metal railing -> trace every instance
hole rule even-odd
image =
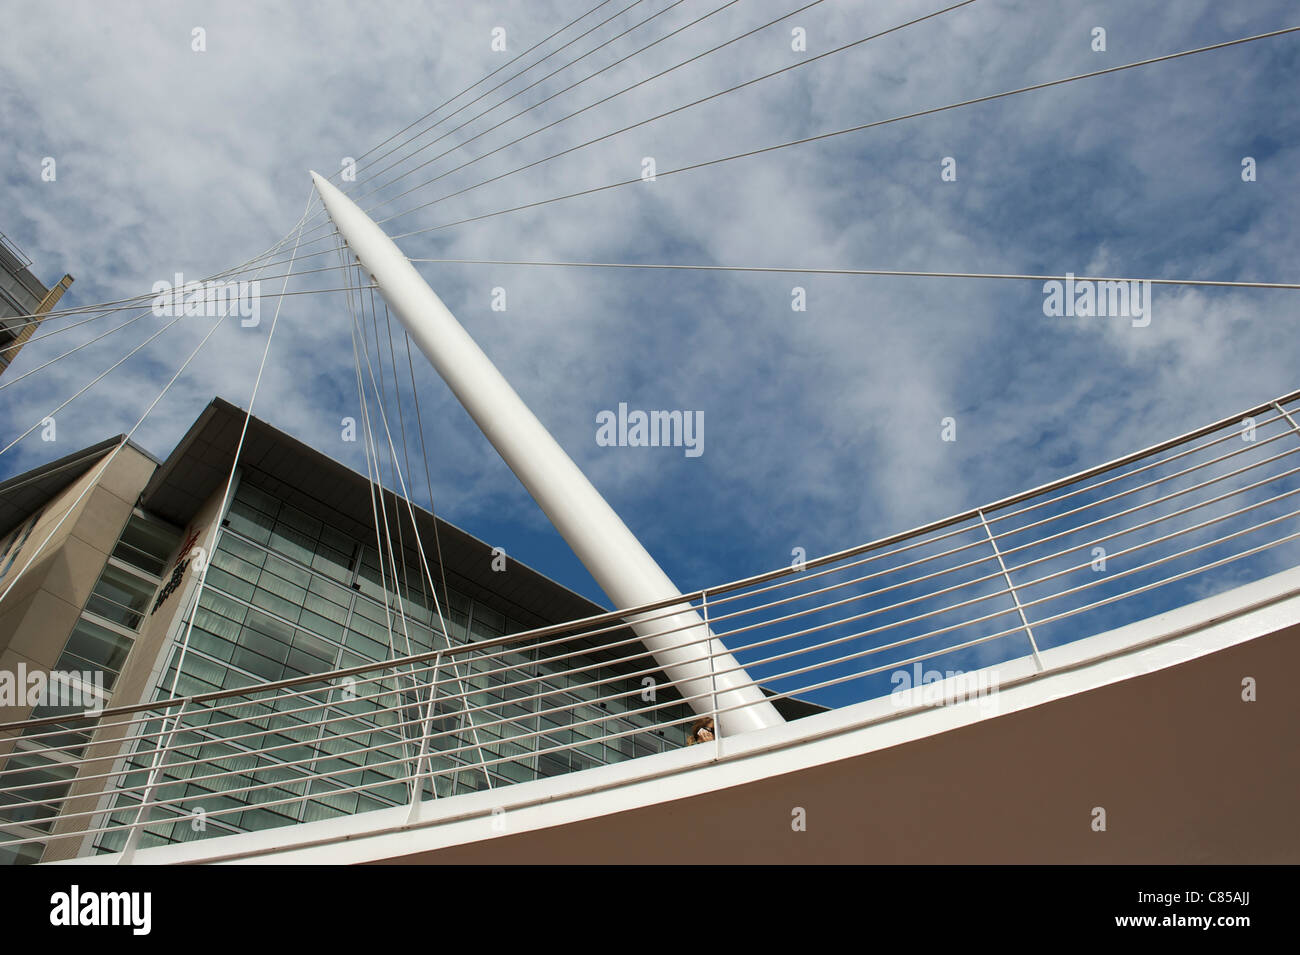
[[[31,266],[32,261],[5,233],[0,233],[0,247],[11,256],[20,268],[27,268]]]
[[[717,677],[732,671],[773,698],[832,708],[878,698],[955,673],[992,673],[1012,659],[1029,658],[1038,673],[1049,649],[1161,612],[1300,563],[1300,436],[1297,392],[1141,451],[999,501],[836,554],[650,605],[387,661],[247,687],[0,726],[0,733],[22,733],[0,765],[0,848],[78,840],[82,851],[120,849],[128,859],[137,847],[316,819],[420,801],[567,772],[685,745],[689,724],[725,713],[714,688],[693,695],[665,683],[661,668],[627,627],[626,618],[668,621],[688,601],[739,662],[731,671],[719,667],[703,637],[688,640]]]

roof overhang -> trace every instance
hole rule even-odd
[[[255,417],[250,417],[239,460],[242,479],[335,526],[338,530],[363,541],[375,538],[375,518],[368,478]],[[499,608],[530,627],[568,621],[607,612],[602,607],[513,559],[508,574],[492,572],[492,546],[416,505],[415,520],[435,581],[441,569],[433,546],[435,525],[449,587]],[[211,495],[221,493],[229,476],[247,412],[222,398],[213,399],[149,481],[141,497],[142,507],[178,526],[186,526]],[[387,489],[383,492],[394,540],[401,533],[409,566],[420,567],[406,501]]]

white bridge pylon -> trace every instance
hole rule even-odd
[[[624,609],[681,597],[680,591],[528,407],[395,244],[352,200],[314,171],[312,180],[338,232],[419,348],[617,608]],[[712,715],[715,690],[722,736],[780,725],[784,720],[692,607],[684,601],[680,608],[627,617],[630,626],[700,716]]]

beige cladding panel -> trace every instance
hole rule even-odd
[[[146,456],[128,444],[98,478],[104,460],[98,461],[47,504],[29,539],[37,545],[53,532],[46,550],[59,547],[67,537],[76,534],[91,544],[111,549],[131,507],[138,498],[156,465]],[[95,513],[104,507],[111,507],[112,514]],[[109,530],[108,525],[117,518],[117,528]],[[78,526],[88,517],[90,521],[83,530]],[[25,550],[20,565],[31,555]],[[74,508],[74,513],[64,521],[64,515]],[[95,489],[81,496],[93,484]],[[120,507],[123,503],[127,506],[124,513]]]
[[[46,672],[52,668],[52,663],[41,657],[33,658],[11,649],[0,654],[0,672],[10,675],[10,678],[16,681],[18,675],[24,671],[28,674],[38,671]],[[0,706],[0,723],[4,723],[28,719],[32,708],[24,700],[21,705],[9,706]]]
[[[88,494],[72,530],[72,535],[107,555],[115,547],[124,526],[131,513],[134,499],[125,499],[109,491],[101,485],[96,487]]]
[[[128,444],[116,457],[99,483],[101,487],[123,499],[134,503],[152,475],[156,465],[150,458]]]
[[[49,557],[41,583],[41,592],[50,594],[80,609],[85,603],[97,581],[109,552],[92,547],[76,537],[71,537],[54,553]]]
[[[46,546],[47,550],[58,548],[72,532],[81,511],[88,502],[89,494],[78,503],[74,504],[83,491],[93,485],[96,472],[102,462],[97,462],[90,469],[52,499],[46,506],[33,530],[29,541],[39,545],[49,535],[53,535]],[[19,562],[20,567],[31,554],[27,552]],[[74,508],[74,513],[65,520],[65,515]]]
[[[0,581],[0,593],[8,592],[0,606],[0,618],[7,616],[12,606],[23,603],[44,586],[44,579],[57,557],[62,540],[57,545],[53,542],[33,558],[36,546],[41,540],[34,531],[27,544],[23,546],[9,571]]]
[[[68,637],[80,613],[80,607],[63,599],[47,590],[42,589],[36,592],[27,606],[21,622],[8,642],[8,650],[18,653],[30,660],[39,662],[45,668],[53,668],[62,652]]]
[[[90,492],[78,502],[80,495],[94,484],[94,478],[101,463],[97,462],[91,469],[54,497],[45,507],[9,571],[0,583],[0,594],[13,585],[4,603],[21,599],[44,585],[44,578],[53,563],[52,559],[74,533],[87,508],[95,499],[94,491]],[[141,455],[128,447],[122,454]],[[138,488],[131,500],[140,493]],[[91,536],[96,536],[92,529]]]
[[[0,583],[0,591],[14,583],[0,610],[0,668],[14,673],[20,661],[30,668],[53,669],[137,498],[153,470],[153,461],[133,447],[125,446],[97,481],[102,458],[46,505],[4,581]],[[0,711],[0,722],[28,717],[28,706]]]
[[[152,460],[128,444],[106,469],[100,481],[95,480],[103,461],[98,462],[47,504],[0,588],[13,587],[0,610],[0,647],[8,646],[20,638],[28,649],[46,642],[56,644],[55,657],[66,642],[72,623],[58,631],[66,615],[61,611],[54,617],[39,616],[19,622],[32,595],[42,590],[81,609],[154,467]],[[43,614],[51,605],[42,602]]]
[[[5,602],[3,610],[0,614],[0,653],[4,652],[9,646],[14,636],[21,626],[22,622],[38,591],[38,589],[30,589],[27,593],[20,595],[12,595]]]

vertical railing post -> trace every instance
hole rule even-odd
[[[977,513],[1003,575],[1007,583],[1015,608],[1018,613],[1031,646],[1032,655],[1037,671],[1042,672],[1044,668],[1033,632],[1021,602],[1015,585],[1010,575],[994,536],[982,509],[978,509]]]
[[[718,708],[718,700],[715,656],[713,650],[713,639],[708,615],[707,592],[701,592],[701,617],[704,623],[703,632],[706,636],[706,649],[709,659],[711,690],[711,709],[713,725],[712,731],[715,745],[715,761],[721,759],[721,742],[722,738]]]
[[[149,776],[141,796],[140,805],[126,842],[119,856],[118,864],[131,864],[139,842],[141,829],[147,822],[152,813],[152,808],[148,804],[154,792],[159,774],[165,761],[164,753],[169,751],[172,740],[180,725],[188,700],[183,700],[177,709],[170,729],[166,729],[167,717],[163,717],[160,727],[159,741],[155,749]]]
[[[421,725],[421,739],[412,780],[410,807],[407,821],[413,821],[418,812],[418,808],[422,800],[423,780],[421,775],[428,748],[433,711],[436,695],[442,650],[439,650],[435,656],[430,682],[428,699],[424,709],[424,715]],[[431,788],[435,799],[437,798],[436,783],[432,783]]]
[[[1290,425],[1293,433],[1300,435],[1300,427],[1290,413],[1283,408],[1279,402],[1275,401],[1271,403],[1287,421]]]

